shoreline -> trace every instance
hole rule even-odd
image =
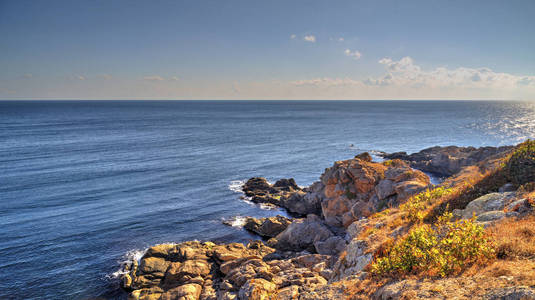
[[[320,180],[307,187],[298,187],[292,179],[282,179],[270,184],[263,178],[251,178],[240,187],[248,201],[257,205],[265,205],[286,211],[290,218],[279,216],[258,219],[244,216],[241,224],[225,224],[235,227],[242,226],[260,238],[245,245],[237,243],[185,242],[174,244],[161,244],[148,248],[140,259],[124,266],[122,280],[123,289],[130,292],[129,299],[171,299],[183,297],[187,299],[262,299],[266,295],[277,295],[275,299],[291,299],[298,296],[303,299],[314,299],[317,290],[330,297],[343,296],[344,292],[336,286],[348,280],[370,280],[368,268],[374,257],[369,252],[374,246],[369,242],[358,238],[370,222],[369,218],[389,207],[395,207],[422,191],[434,189],[437,185],[431,183],[428,176],[411,166],[453,178],[466,169],[477,165],[481,168],[488,168],[495,157],[504,157],[514,147],[456,147],[450,146],[425,149],[411,156],[404,153],[383,154],[385,158],[394,159],[374,163],[369,153],[363,153],[350,160],[335,162],[333,167],[326,169]],[[394,230],[393,237],[405,235],[409,228],[398,227]],[[229,189],[238,192],[238,182],[230,182]],[[303,265],[299,261],[304,259],[315,262]],[[489,225],[496,220],[492,219],[481,224]],[[302,272],[309,274],[303,277]]]

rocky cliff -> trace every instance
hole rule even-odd
[[[370,265],[389,242],[404,237],[414,224],[398,206],[434,188],[425,174],[414,167],[431,172],[445,174],[457,173],[464,166],[484,161],[512,148],[483,148],[435,147],[410,155],[398,153],[386,156],[394,159],[375,163],[366,152],[352,159],[336,162],[321,175],[318,181],[305,188],[299,187],[293,179],[282,179],[272,184],[262,177],[251,178],[243,187],[244,195],[253,202],[281,206],[293,215],[293,219],[280,216],[258,219],[247,217],[244,228],[261,236],[265,241],[254,241],[246,245],[234,243],[190,242],[160,245],[149,248],[139,262],[132,262],[124,266],[123,286],[129,293],[129,299],[360,299],[442,298],[458,297],[460,289],[477,299],[530,299],[535,293],[535,275],[524,270],[535,266],[532,260],[523,261],[521,271],[501,271],[511,275],[506,278],[493,278],[492,271],[481,271],[479,277],[462,278],[456,281],[449,278],[418,282],[412,279],[379,277],[370,275]],[[502,221],[534,215],[535,201],[516,192],[516,187],[510,184],[502,187],[498,193],[480,190],[489,194],[470,201],[464,208],[453,211],[454,218],[465,220],[475,215],[478,224],[491,228],[499,228]],[[535,219],[524,221],[527,225],[516,233],[535,244],[535,233],[529,236],[529,224],[535,224]],[[484,291],[473,284],[488,283]],[[443,286],[439,295],[433,286]],[[463,281],[473,285],[459,287]],[[532,252],[526,251],[535,258],[535,246]],[[492,164],[495,169],[501,164]]]

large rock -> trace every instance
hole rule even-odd
[[[346,254],[340,257],[336,263],[333,268],[333,274],[331,280],[340,280],[348,277],[362,271],[366,266],[372,262],[373,257],[373,253],[368,253],[368,243],[363,240],[354,239],[346,246]]]
[[[313,195],[320,201],[323,216],[326,223],[332,226],[347,226],[356,220],[370,215],[387,207],[396,205],[429,186],[430,182],[428,176],[421,172],[413,169],[407,164],[398,160],[381,163],[372,162],[367,159],[356,158],[337,162],[332,167],[327,169],[320,178],[321,182],[316,184]]]
[[[296,219],[282,232],[276,237],[277,242],[275,246],[278,249],[288,251],[298,251],[307,250],[310,252],[317,252],[313,243],[324,241],[333,236],[333,234],[318,216],[314,215],[309,215],[304,219]]]
[[[244,228],[257,234],[263,237],[271,238],[276,236],[286,229],[291,222],[291,220],[283,216],[277,215],[278,216],[256,219],[257,218],[248,217],[244,225]]]
[[[148,249],[138,265],[134,263],[125,267],[123,279],[124,287],[129,293],[129,299],[143,300],[170,299],[196,300],[237,299],[292,299],[298,295],[300,286],[310,292],[327,284],[327,279],[332,273],[333,256],[327,255],[312,254],[299,255],[284,259],[273,259],[273,249],[266,246],[259,240],[246,245],[235,243],[218,245],[210,242],[186,242],[178,244],[160,245]],[[315,224],[322,221],[317,217],[311,216],[309,221]],[[326,236],[332,234],[327,231]]]
[[[487,194],[476,199],[472,201],[467,205],[465,209],[459,210],[454,210],[454,215],[464,219],[468,219],[475,215],[477,217],[489,212],[501,211],[505,208],[507,204],[515,199],[515,192],[505,192],[503,193],[493,193]]]
[[[405,152],[399,152],[388,154],[383,154],[384,159],[400,159],[408,162],[414,168],[427,172],[443,176],[450,176],[459,172],[464,167],[476,164],[491,157],[511,150],[513,146],[491,147],[480,147],[482,148],[449,146],[445,147],[435,146],[410,155]]]
[[[282,179],[271,185],[266,179],[257,177],[249,179],[243,188],[244,193],[254,202],[268,203],[284,207],[289,211],[301,215],[314,214],[321,215],[328,225],[338,227],[347,226],[359,218],[368,216],[387,207],[396,205],[428,187],[430,184],[429,177],[422,172],[411,168],[408,164],[400,160],[393,160],[382,163],[372,162],[370,154],[363,153],[352,159],[336,162],[322,174],[319,181],[304,189],[300,189],[292,179]]]
[[[264,178],[260,177],[255,177],[248,180],[244,185],[242,189],[246,196],[250,198],[251,201],[257,203],[265,203],[274,205],[285,208],[292,213],[300,215],[317,214],[320,212],[320,205],[319,200],[313,197],[307,196],[307,189],[301,189],[292,178],[288,179],[281,179],[272,185]]]

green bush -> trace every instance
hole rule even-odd
[[[441,187],[437,187],[432,189],[428,189],[413,196],[407,200],[404,204],[400,205],[400,210],[407,212],[407,216],[410,221],[415,222],[421,222],[425,216],[425,209],[427,205],[431,204],[433,201],[453,192],[453,189],[449,188]]]
[[[535,140],[529,140],[528,140],[518,145],[505,165],[505,168],[510,181],[517,185],[522,185],[526,183],[535,181]]]
[[[408,235],[399,240],[383,251],[384,255],[376,258],[372,264],[371,269],[372,273],[379,275],[417,273],[425,272],[432,275],[446,276],[460,271],[476,261],[490,258],[494,252],[488,240],[483,227],[475,223],[475,219],[451,222],[451,214],[444,214],[433,227],[427,224],[419,225],[411,230]]]

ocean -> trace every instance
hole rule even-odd
[[[270,180],[293,177],[299,185],[306,186],[318,179],[321,173],[335,161],[350,158],[363,151],[414,152],[434,145],[493,146],[516,144],[528,138],[535,138],[535,103],[520,102],[432,101],[0,101],[0,269],[0,299],[87,299],[97,297],[121,299],[125,296],[118,287],[117,271],[121,262],[153,244],[191,240],[207,240],[244,242],[257,238],[238,227],[224,226],[221,221],[237,216],[269,216],[285,213],[279,210],[268,210],[240,199],[239,186],[245,180],[254,176],[263,176]]]

